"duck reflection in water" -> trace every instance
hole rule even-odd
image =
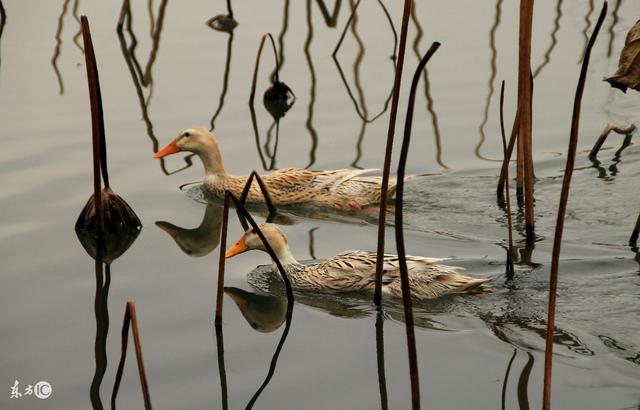
[[[264,333],[270,333],[278,329],[284,322],[286,318],[287,308],[287,301],[282,298],[266,294],[260,294],[251,292],[235,287],[225,287],[224,291],[235,303],[249,325],[255,330]]]
[[[220,232],[222,224],[222,205],[209,202],[206,206],[203,218],[199,226],[195,228],[184,228],[165,221],[156,221],[155,224],[161,229],[171,236],[171,237],[182,251],[189,256],[198,257],[206,256],[218,247],[220,238]]]

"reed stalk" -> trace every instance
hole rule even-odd
[[[503,80],[501,85],[500,98],[500,123],[504,160],[503,164],[506,164],[504,184],[505,182],[506,196],[507,217],[508,227],[508,245],[506,267],[506,276],[508,280],[512,279],[514,274],[513,257],[513,245],[512,224],[511,205],[510,200],[508,167],[509,163],[509,154],[506,139],[504,123],[504,101],[505,81]]]
[[[404,0],[404,6],[400,34],[400,40],[393,88],[391,108],[388,127],[381,187],[378,227],[376,271],[374,297],[374,303],[379,306],[381,302],[382,276],[385,245],[385,233],[389,178],[392,152],[400,91],[407,37],[408,26],[413,0]]]
[[[230,191],[225,191],[221,232],[217,287],[216,294],[216,306],[214,324],[219,325],[222,321],[223,298],[225,267],[226,257],[225,259],[228,225],[228,218],[230,202],[232,200],[236,206],[241,221],[249,220],[258,233],[263,242],[265,242],[264,237],[253,220],[244,207],[250,189],[255,177],[269,210],[269,219],[278,214],[265,183],[257,172],[253,170],[244,187],[239,201]],[[283,268],[280,272],[283,276],[286,286],[288,283],[287,292],[287,296],[293,300],[293,293],[289,291],[290,285]],[[268,251],[280,269],[281,265],[278,259],[273,251]],[[271,249],[270,245],[265,244],[265,248]],[[242,225],[246,230],[246,222]]]
[[[640,234],[640,215],[639,213],[634,229],[630,238],[630,245],[634,246],[637,242]]]
[[[122,33],[126,16],[130,14],[130,5],[129,0],[123,0],[117,24],[117,31],[118,33]]]
[[[575,96],[569,145],[557,217],[551,261],[548,312],[546,335],[544,371],[543,398],[543,410],[551,409],[552,371],[552,362],[556,300],[557,296],[557,283],[559,262],[564,222],[567,206],[570,185],[576,157],[580,111],[582,98],[592,49],[606,15],[608,3],[605,1],[591,37],[585,51]]]
[[[262,37],[260,43],[258,51],[256,58],[253,77],[252,81],[251,92],[249,101],[250,105],[253,105],[256,89],[257,80],[257,76],[259,69],[261,55],[264,45],[266,39],[269,38],[272,48],[274,56],[276,66],[275,73],[275,82],[278,83],[279,81],[279,61],[274,39],[270,33],[265,33]]]
[[[221,386],[221,390],[222,410],[228,410],[228,393],[226,372],[224,358],[224,344],[222,324],[220,323],[215,323],[216,346],[217,350],[217,358],[220,381]]]
[[[613,131],[621,135],[628,136],[635,132],[636,128],[633,124],[626,128],[621,128],[609,122],[605,127],[589,153],[589,158],[593,160],[596,158],[599,152],[607,138],[609,134]]]
[[[85,54],[85,60],[87,75],[90,100],[92,127],[93,163],[93,176],[94,198],[96,221],[96,234],[99,238],[104,236],[104,216],[100,170],[102,144],[104,140],[104,124],[99,81],[94,51],[90,31],[89,24],[86,16],[81,16],[81,28],[83,36]]]
[[[518,157],[521,162],[519,175],[524,189],[525,223],[527,241],[532,241],[535,235],[534,212],[534,176],[532,150],[532,95],[531,48],[533,9],[534,0],[520,0],[520,9],[519,48],[518,81],[518,102],[519,120],[518,143]]]
[[[504,159],[503,162],[496,191],[498,200],[500,200],[504,198],[505,185],[506,175],[508,171],[508,167],[511,161],[513,150],[517,140],[519,124],[519,110],[517,110],[514,120],[509,140],[507,147],[507,154]]]
[[[226,190],[224,200],[221,233],[219,248],[220,248],[219,256],[218,277],[216,295],[216,304],[214,324],[217,326],[221,325],[222,321],[223,299],[224,280],[225,272],[225,259],[228,226],[229,204],[230,204],[229,191]]]
[[[116,410],[116,400],[123,373],[128,343],[129,329],[131,326],[133,335],[136,358],[143,395],[145,410],[150,410],[152,409],[149,391],[143,359],[142,345],[141,343],[137,318],[135,301],[127,301],[122,329],[121,356],[117,370],[115,383],[111,399],[111,404],[112,410]]]
[[[414,410],[420,408],[420,398],[418,368],[415,337],[414,323],[412,309],[411,290],[409,282],[403,231],[403,202],[404,180],[406,165],[410,143],[416,90],[423,70],[430,59],[439,47],[440,43],[434,42],[417,66],[410,89],[404,132],[397,173],[395,220],[395,233],[400,272],[401,284],[405,318],[411,382],[412,406]]]

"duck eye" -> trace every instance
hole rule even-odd
[[[186,137],[190,137],[191,134],[189,132],[185,132],[183,135]]]

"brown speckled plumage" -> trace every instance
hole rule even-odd
[[[378,203],[380,198],[381,176],[361,176],[374,170],[345,169],[316,171],[299,168],[284,168],[261,176],[269,191],[273,202],[277,205],[303,204],[339,210],[355,210]],[[159,158],[180,151],[188,151],[196,153],[202,161],[205,168],[204,186],[212,194],[222,198],[226,189],[239,197],[249,176],[235,176],[227,173],[223,163],[217,140],[207,129],[196,127],[183,130],[160,154]],[[263,203],[264,201],[258,186],[254,182],[247,198],[248,203]],[[389,191],[391,196],[395,190],[395,179],[389,179]],[[176,147],[165,154],[164,150],[170,146]]]
[[[260,226],[262,231],[282,263],[293,286],[298,288],[321,291],[351,291],[374,290],[376,253],[365,251],[345,251],[327,260],[305,264],[299,263],[291,253],[284,233],[275,225],[267,223]],[[464,293],[478,288],[489,279],[472,278],[458,273],[459,268],[441,264],[443,260],[418,256],[407,256],[407,261],[412,297],[416,299],[433,299],[447,294]],[[398,256],[385,253],[383,269],[383,291],[394,296],[402,297]],[[256,234],[248,230],[240,240],[250,249],[265,249]]]

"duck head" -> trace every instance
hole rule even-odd
[[[291,253],[288,245],[288,241],[285,235],[276,224],[268,223],[262,223],[259,227],[265,238],[282,264],[285,265],[297,262]],[[254,229],[247,230],[233,246],[227,250],[225,257],[230,258],[234,256],[250,250],[260,250],[266,252],[266,247]]]
[[[205,128],[199,127],[191,127],[180,132],[177,137],[163,148],[154,154],[154,158],[159,159],[182,151],[186,151],[194,153],[198,155],[204,164],[206,173],[220,174],[225,172],[219,147],[218,142],[211,132]]]

